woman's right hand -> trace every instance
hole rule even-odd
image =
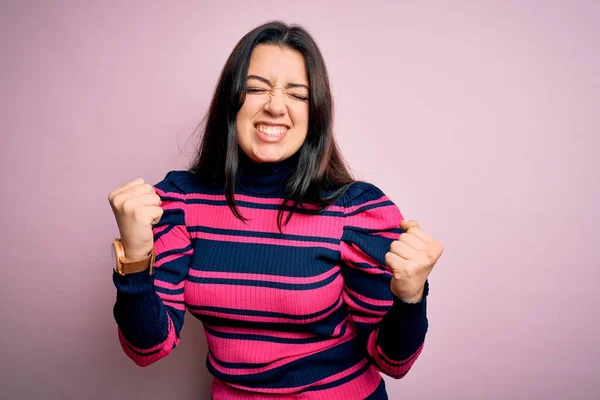
[[[121,239],[125,252],[125,256],[128,261],[137,261],[145,258],[152,249],[154,244],[152,225],[159,221],[163,213],[163,209],[160,207],[161,201],[153,186],[147,183],[141,178],[137,178],[112,191],[108,196],[119,230]]]

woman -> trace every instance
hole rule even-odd
[[[443,247],[413,221],[404,221],[399,210],[375,185],[353,181],[332,135],[332,98],[325,64],[316,43],[303,28],[273,22],[257,27],[240,40],[224,66],[206,120],[203,139],[196,159],[189,171],[172,171],[154,187],[137,178],[108,195],[122,236],[114,242],[118,258],[113,278],[118,293],[114,313],[123,350],[135,362],[144,367],[168,355],[178,342],[186,308],[203,322],[208,348],[207,366],[213,378],[213,399],[289,398],[294,399],[387,399],[381,372],[398,379],[406,374],[420,354],[428,325],[426,314],[427,278]]]

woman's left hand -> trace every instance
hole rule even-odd
[[[385,260],[393,275],[390,286],[392,293],[401,300],[408,303],[417,303],[422,299],[425,283],[431,271],[443,252],[443,246],[431,236],[421,231],[418,221],[408,220],[400,221],[400,226],[405,232],[401,234],[399,239],[393,242],[390,247],[390,251],[386,253]]]

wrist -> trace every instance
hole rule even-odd
[[[140,261],[148,257],[148,256],[152,250],[152,247],[145,249],[127,250],[126,248],[124,251],[125,259],[129,262],[133,262]]]
[[[405,303],[412,304],[418,303],[423,299],[424,295],[424,286],[416,293],[409,294],[405,293],[396,293],[396,291],[392,288],[391,290],[393,295],[403,302]]]

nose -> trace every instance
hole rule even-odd
[[[284,99],[286,94],[281,90],[274,89],[269,92],[268,100],[265,105],[264,109],[272,115],[274,116],[278,116],[282,115],[286,113],[286,107]]]

